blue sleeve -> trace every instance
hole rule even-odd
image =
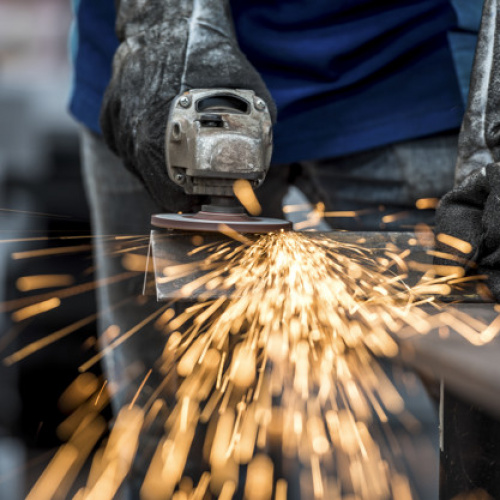
[[[467,103],[472,66],[477,42],[477,37],[480,26],[483,4],[483,0],[450,0],[457,15],[457,28],[449,33],[449,41],[458,81],[464,105]]]

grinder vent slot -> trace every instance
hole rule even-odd
[[[248,102],[236,96],[224,95],[214,95],[216,96],[211,96],[198,100],[196,104],[196,110],[199,112],[222,112],[240,114],[248,114],[250,110],[250,107]]]

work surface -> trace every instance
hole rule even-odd
[[[500,338],[496,338],[487,344],[482,346],[474,345],[454,330],[453,325],[449,324],[446,332],[437,328],[424,335],[412,335],[409,331],[406,339],[400,340],[400,355],[405,362],[432,377],[444,381],[447,387],[464,399],[478,405],[494,415],[500,416]],[[194,277],[175,280],[165,280],[162,271],[166,265],[180,265],[200,259],[200,254],[189,258],[188,253],[193,248],[192,235],[153,230],[151,240],[151,249],[155,265],[156,291],[159,300],[179,299],[179,289]],[[411,259],[424,264],[432,264],[432,257],[427,252],[432,249],[432,241],[427,234],[384,232],[371,233],[345,232],[329,232],[322,235],[340,242],[362,244],[363,247],[383,252],[387,245],[393,245],[402,251],[411,249]],[[453,291],[451,296],[445,297],[442,304],[443,310],[449,311],[452,315],[457,311],[488,324],[500,318],[500,307],[479,297],[474,291]],[[419,272],[410,272],[407,283],[412,284],[418,276]],[[223,236],[205,235],[207,242],[220,240]],[[197,299],[194,293],[191,299]]]

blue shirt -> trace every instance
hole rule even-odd
[[[481,0],[232,0],[235,25],[241,48],[263,77],[278,107],[278,121],[275,127],[273,161],[278,163],[339,156],[460,127],[464,108],[463,95],[466,91],[482,4]],[[114,31],[114,0],[76,0],[74,43],[75,83],[69,108],[75,117],[99,133],[98,117],[104,90],[110,78],[112,56],[118,44]]]

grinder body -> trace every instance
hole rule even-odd
[[[241,90],[211,89],[213,90],[192,90],[179,96],[173,101],[166,131],[166,161],[169,176],[173,182],[181,186],[188,195],[204,195],[220,197],[233,197],[233,181],[246,178],[255,189],[263,182],[269,168],[272,151],[272,125],[271,118],[264,101],[256,97],[253,91]]]
[[[270,165],[272,152],[272,121],[266,103],[251,90],[217,89],[194,89],[179,95],[172,103],[166,130],[166,162],[168,174],[171,180],[183,189],[186,195],[206,196],[211,200],[197,214],[158,214],[152,216],[152,226],[181,230],[219,232],[223,226],[242,233],[262,233],[284,229],[291,229],[291,224],[283,220],[248,216],[235,197],[233,185],[238,180],[246,180],[254,190],[264,182]]]

